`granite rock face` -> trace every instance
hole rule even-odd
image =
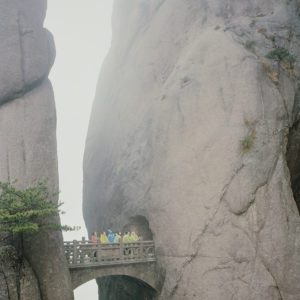
[[[18,258],[15,247],[10,246],[1,247],[0,263],[1,272],[0,279],[0,299],[7,300],[5,299],[36,300],[41,300],[41,294],[39,289],[39,285],[36,277],[31,267],[26,259],[23,260],[22,265],[18,264]],[[18,289],[16,283],[16,282],[20,283]]]
[[[56,113],[53,93],[51,84],[47,78],[54,60],[55,53],[53,39],[49,32],[42,27],[46,11],[46,0],[0,0],[0,181],[17,180],[20,187],[25,188],[38,181],[48,178],[49,188],[54,191],[58,189],[58,178],[56,144]],[[63,249],[62,236],[60,232],[45,232],[41,234],[24,236],[24,252],[25,258],[22,270],[14,268],[7,268],[13,263],[6,259],[1,261],[1,268],[0,285],[7,288],[1,289],[1,299],[46,299],[73,299],[70,277]],[[0,246],[10,247],[2,241]]]
[[[112,46],[101,71],[87,137],[84,161],[84,216],[89,232],[110,229],[117,231],[131,227],[143,235],[146,222],[156,244],[158,262],[161,269],[162,287],[157,299],[215,299],[295,300],[300,298],[300,220],[297,205],[299,140],[297,126],[299,111],[300,1],[178,0],[128,1],[116,0],[114,5]],[[113,291],[113,281],[97,279],[103,289],[107,286]],[[280,48],[286,55],[278,55]],[[120,287],[119,279],[115,287]]]
[[[1,69],[0,72],[0,104],[15,98],[23,94],[37,85],[46,78],[53,63],[55,55],[55,49],[52,35],[43,27],[43,23],[46,11],[46,0],[27,0],[23,1],[17,0],[0,0],[0,7],[1,16],[0,21],[0,40],[1,38],[0,51],[1,55],[0,60]]]

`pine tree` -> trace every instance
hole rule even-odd
[[[55,199],[58,193],[50,193],[45,180],[23,190],[17,189],[14,184],[17,182],[9,183],[11,182],[0,182],[0,231],[3,231],[15,234],[27,232],[31,233],[43,230],[58,230],[69,231],[77,229],[66,225],[61,225],[55,222],[52,217],[57,216],[61,213],[65,213],[60,210],[60,208],[63,203],[57,203]]]

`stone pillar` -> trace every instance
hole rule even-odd
[[[47,78],[55,57],[55,49],[52,36],[43,26],[47,3],[47,0],[0,0],[0,137],[0,181],[12,181],[17,179],[19,187],[24,188],[32,185],[36,182],[47,178],[50,191],[56,192],[58,188],[58,175],[56,137],[56,113],[53,93],[51,84]],[[43,300],[61,299],[72,300],[73,296],[71,281],[63,246],[63,240],[61,232],[48,231],[24,236],[24,254],[36,277],[40,291]],[[59,222],[59,217],[55,221]],[[33,295],[31,299],[35,299]]]

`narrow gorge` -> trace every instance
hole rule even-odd
[[[151,264],[153,278],[146,282],[143,266],[126,265],[135,276],[125,272],[126,267],[119,263],[120,274],[110,273],[107,266],[105,275],[99,277],[96,268],[88,270],[89,257],[82,258],[82,273],[70,270],[71,263],[78,263],[73,251],[67,262],[61,231],[47,231],[36,234],[25,234],[23,240],[7,238],[6,233],[0,232],[0,300],[73,300],[73,287],[98,276],[99,300],[300,300],[300,294],[300,72],[300,0],[114,0],[111,47],[101,69],[86,140],[83,169],[83,213],[89,236],[95,231],[101,232],[110,228],[114,232],[135,231],[145,241],[154,241],[156,262]],[[58,190],[58,180],[55,100],[48,76],[55,59],[55,48],[52,34],[43,26],[47,8],[47,0],[0,0],[0,181],[17,181],[18,187],[25,188],[46,177],[51,190]],[[17,257],[21,241],[24,257],[20,265]],[[93,259],[100,253],[93,249]]]

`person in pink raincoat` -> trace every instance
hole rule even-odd
[[[94,232],[94,233],[91,238],[92,242],[93,243],[97,243],[98,241],[97,232]]]

